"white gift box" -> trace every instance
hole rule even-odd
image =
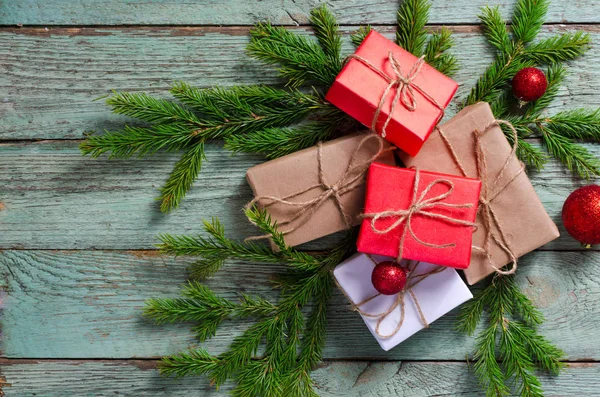
[[[430,324],[450,311],[473,297],[469,289],[454,269],[445,266],[443,271],[430,275],[412,287],[408,284],[405,288],[410,288],[417,300],[426,321]],[[337,266],[334,271],[334,275],[338,283],[355,306],[378,294],[371,281],[371,275],[376,263],[392,260],[394,258],[372,255],[356,254]],[[379,319],[361,315],[367,326],[382,348],[386,352],[425,327],[421,320],[413,299],[410,293],[405,293],[404,298],[405,316],[400,330],[388,338],[383,338],[377,335],[376,329]],[[380,295],[360,306],[361,311],[374,315],[386,312],[397,301],[397,295]],[[382,320],[379,331],[381,335],[391,335],[399,324],[401,317],[401,308],[399,304],[391,313]],[[429,263],[420,262],[414,270],[415,275],[427,273],[440,267]]]

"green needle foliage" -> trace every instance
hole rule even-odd
[[[316,396],[310,374],[321,359],[325,340],[327,320],[326,312],[334,284],[331,272],[336,265],[352,253],[355,234],[351,233],[339,246],[324,254],[308,254],[286,246],[275,224],[265,212],[254,208],[246,211],[246,215],[264,233],[268,234],[279,249],[276,253],[260,243],[234,241],[227,238],[223,227],[217,219],[203,223],[208,237],[171,236],[161,235],[160,251],[168,254],[197,256],[200,260],[192,266],[194,275],[201,278],[209,277],[222,266],[226,260],[239,260],[254,263],[280,264],[285,267],[276,284],[281,293],[276,303],[257,296],[241,295],[239,301],[232,301],[219,296],[198,281],[192,281],[182,290],[182,297],[153,299],[146,302],[145,315],[157,323],[191,322],[195,324],[193,330],[198,340],[202,342],[214,336],[222,323],[227,320],[256,321],[234,339],[226,352],[214,356],[201,347],[164,358],[161,367],[163,375],[181,376],[192,375],[206,375],[217,388],[229,380],[237,383],[232,394],[236,396]]]
[[[324,94],[342,68],[341,37],[334,16],[323,6],[310,13],[315,38],[263,23],[252,28],[247,54],[277,68],[287,87],[250,86],[198,88],[180,82],[170,90],[175,100],[157,99],[145,94],[115,93],[106,102],[116,113],[137,119],[142,125],[126,125],[122,130],[91,137],[81,144],[82,153],[95,157],[106,154],[112,157],[147,156],[161,150],[182,152],[182,156],[162,190],[162,211],[176,208],[199,174],[208,140],[222,140],[231,152],[259,153],[269,158],[283,156],[355,128],[355,122],[324,100]],[[214,356],[201,347],[165,358],[161,370],[164,375],[207,375],[217,387],[228,381],[235,381],[234,396],[316,396],[310,374],[322,356],[327,320],[326,314],[333,283],[331,270],[352,252],[355,243],[352,234],[334,250],[315,255],[287,247],[267,213],[252,208],[245,214],[265,234],[269,235],[278,249],[275,253],[263,244],[230,240],[217,219],[204,223],[205,236],[161,236],[160,250],[164,253],[199,257],[190,269],[194,279],[207,279],[232,260],[281,265],[285,269],[272,284],[281,292],[277,302],[242,294],[237,301],[220,297],[198,281],[191,281],[179,298],[148,300],[144,314],[158,323],[195,322],[193,330],[200,343],[215,335],[222,322],[235,320],[255,322],[233,340],[227,351]],[[510,30],[496,7],[484,7],[480,16],[483,32],[496,56],[468,95],[463,105],[489,101],[497,118],[509,120],[519,132],[518,156],[527,163],[541,169],[549,156],[525,138],[539,138],[549,154],[563,162],[574,173],[586,178],[600,174],[600,163],[579,142],[600,142],[600,110],[586,109],[565,110],[549,116],[544,112],[557,96],[566,73],[564,63],[583,55],[589,46],[590,36],[577,31],[537,40],[548,8],[548,0],[518,0]],[[542,387],[534,371],[560,372],[563,353],[537,332],[537,327],[545,319],[518,287],[513,276],[495,276],[463,307],[458,327],[472,335],[484,324],[477,338],[474,369],[488,395],[542,396]],[[449,76],[457,70],[457,60],[448,50],[454,45],[450,30],[444,28],[430,33],[426,28],[430,8],[428,0],[404,0],[398,12],[397,43]],[[517,103],[510,92],[509,82],[520,69],[531,66],[545,67],[549,85],[545,96],[525,105]],[[366,25],[350,36],[353,44],[359,46],[372,28]]]
[[[250,56],[277,67],[287,86],[283,89],[265,86],[236,86],[229,88],[197,88],[184,83],[176,83],[170,91],[175,100],[158,99],[143,93],[116,92],[105,101],[115,113],[136,119],[141,124],[127,125],[122,129],[88,137],[81,145],[82,154],[97,157],[107,153],[110,158],[142,157],[155,154],[159,150],[183,153],[161,191],[161,210],[167,212],[177,207],[192,186],[199,173],[205,157],[205,144],[210,140],[225,140],[225,147],[235,152],[257,153],[273,158],[297,151],[355,128],[357,124],[342,112],[324,100],[324,94],[342,68],[341,38],[335,18],[325,6],[312,10],[311,18],[316,40],[267,23],[259,23],[251,30],[251,39],[247,49]],[[299,91],[299,87],[311,87],[314,89]]]
[[[509,33],[508,28],[497,7],[485,7],[480,16],[485,37],[496,52],[496,58],[480,78],[467,97],[465,106],[481,101],[490,102],[497,118],[507,118],[518,128],[520,138],[541,137],[544,146],[550,155],[562,162],[570,171],[583,178],[590,178],[600,175],[600,162],[583,146],[575,141],[587,141],[598,142],[597,130],[598,114],[598,110],[580,109],[566,113],[562,112],[554,116],[543,115],[543,112],[556,97],[565,73],[563,63],[574,59],[584,54],[589,47],[590,41],[589,35],[582,32],[571,32],[553,36],[534,42],[541,30],[548,7],[548,0],[518,0],[512,22],[512,33]],[[510,88],[508,84],[514,75],[523,68],[548,64],[547,75],[549,86],[547,92],[542,98],[526,105],[524,111],[514,112],[516,104],[510,93]],[[519,157],[529,165],[542,169],[547,157],[537,148],[527,143],[519,143]],[[554,122],[554,117],[558,117],[560,121]]]
[[[482,385],[486,391],[486,395],[491,397],[511,395],[510,385],[516,385],[516,391],[519,396],[544,396],[541,385],[535,374],[535,370],[543,370],[557,375],[564,365],[561,360],[565,354],[536,331],[536,327],[545,320],[526,295],[521,292],[515,281],[514,276],[494,276],[481,290],[476,293],[474,298],[463,306],[458,321],[458,328],[472,336],[476,331],[478,325],[485,317],[485,326],[477,338],[477,347],[473,358],[475,362],[474,369]]]
[[[397,22],[396,43],[401,47],[418,57],[425,55],[425,61],[429,64],[448,76],[454,75],[458,69],[458,63],[456,57],[448,51],[454,46],[454,41],[451,36],[452,32],[448,29],[443,27],[438,31],[430,33],[426,26],[429,19],[430,4],[428,0],[405,0],[401,4],[397,14]],[[370,26],[364,26],[350,36],[354,45],[358,47],[372,29]]]

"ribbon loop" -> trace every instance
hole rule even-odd
[[[409,261],[406,267],[406,270],[408,275],[405,287],[402,291],[398,293],[394,301],[387,310],[380,313],[374,314],[364,311],[360,307],[382,295],[377,294],[353,305],[353,309],[365,317],[377,319],[375,332],[377,336],[383,339],[388,339],[394,336],[400,330],[404,323],[405,317],[405,298],[407,293],[410,295],[416,308],[421,322],[426,329],[430,326],[422,310],[418,299],[413,289],[417,285],[430,276],[445,271],[444,267],[437,266],[428,272],[422,273],[417,273],[417,269],[422,262]],[[396,308],[400,308],[400,318],[393,332],[384,335],[380,330],[383,322],[394,312]],[[342,287],[338,284],[342,292],[351,300]],[[376,265],[378,265],[371,256],[367,255],[370,260]]]
[[[391,103],[391,107],[388,115],[381,129],[380,135],[385,138],[387,134],[387,128],[393,117],[395,111],[399,102],[407,109],[412,112],[417,110],[418,105],[415,91],[418,92],[441,111],[436,124],[444,117],[445,108],[438,101],[418,86],[414,81],[420,73],[425,62],[423,55],[414,63],[408,73],[404,75],[402,67],[400,63],[395,57],[392,51],[388,52],[388,60],[393,71],[393,76],[388,75],[386,72],[380,69],[368,60],[356,54],[350,55],[346,60],[355,59],[363,64],[386,80],[388,84],[382,94],[374,114],[372,122],[370,127],[372,132],[377,133],[377,125],[379,121],[379,117],[391,91],[395,88],[396,91]]]
[[[515,157],[518,146],[518,133],[515,128],[510,122],[503,120],[493,120],[481,129],[473,131],[474,141],[474,148],[476,163],[476,177],[482,181],[482,189],[479,204],[479,212],[481,216],[481,221],[486,230],[483,247],[473,246],[474,250],[485,255],[487,263],[500,275],[510,275],[516,272],[518,265],[518,260],[511,243],[497,214],[492,206],[492,202],[520,175],[526,171],[524,165],[520,162],[520,168],[510,177],[505,181],[505,174],[511,161]],[[497,175],[493,178],[488,178],[488,166],[484,151],[483,138],[494,127],[499,127],[505,125],[513,135],[513,144],[510,152]],[[494,262],[490,253],[490,245],[493,240],[509,257],[513,265],[508,270],[504,270]],[[469,177],[453,146],[446,135],[440,127],[436,127],[444,143],[463,176]]]
[[[371,229],[378,234],[386,234],[397,228],[402,226],[402,230],[399,245],[397,260],[400,261],[403,255],[403,249],[407,233],[417,242],[425,246],[433,248],[444,248],[455,247],[455,243],[439,244],[430,243],[420,239],[414,232],[411,221],[414,216],[423,216],[444,221],[452,224],[473,227],[475,227],[475,223],[433,212],[431,211],[438,208],[472,208],[473,204],[468,203],[462,204],[454,204],[442,202],[454,192],[454,185],[450,180],[444,179],[438,179],[431,182],[418,197],[420,178],[420,171],[415,168],[415,176],[413,187],[412,199],[407,209],[403,210],[389,210],[376,213],[371,213],[363,214],[362,217],[371,219]],[[447,191],[436,196],[426,199],[427,196],[432,189],[440,183],[449,187]],[[397,218],[391,225],[383,229],[378,229],[377,224],[378,219]]]

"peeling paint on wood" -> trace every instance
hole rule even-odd
[[[160,25],[247,25],[266,19],[275,24],[295,25],[308,23],[310,10],[323,2],[318,0],[265,0],[261,1],[227,0],[223,1],[209,0],[183,2],[175,0],[131,1],[125,2],[117,0],[71,0],[67,2],[59,0],[5,0],[0,5],[0,24],[9,25]],[[393,24],[398,5],[397,1],[375,0],[330,0],[326,2],[342,24]],[[431,23],[476,23],[481,7],[491,3],[487,0],[455,0],[450,3],[445,0],[431,0]],[[600,23],[600,5],[595,0],[578,0],[575,7],[571,2],[554,0],[550,4],[547,21],[551,23]],[[494,0],[491,4],[498,5],[501,13],[506,19],[510,14],[517,0]]]
[[[83,139],[87,132],[119,129],[129,119],[111,114],[103,102],[94,100],[115,90],[140,91],[168,97],[167,89],[176,81],[183,80],[202,87],[238,84],[282,84],[273,68],[268,68],[263,64],[246,56],[245,49],[248,39],[248,28],[205,28],[129,27],[125,28],[65,28],[9,30],[0,30],[0,69],[4,69],[0,81],[0,140],[33,139]],[[565,83],[548,111],[552,112],[582,106],[600,107],[600,69],[589,66],[600,62],[600,47],[596,46],[589,51],[586,57],[571,64]],[[460,62],[461,68],[456,77],[460,85],[457,97],[447,112],[449,117],[455,113],[457,103],[464,99],[480,74],[492,59],[492,54],[478,27],[458,27],[455,37],[457,45],[453,50]],[[600,42],[600,33],[595,25],[585,25],[577,27],[545,26],[543,36],[559,31],[582,29],[591,32],[593,42]],[[349,54],[353,50],[347,35],[356,27],[343,27],[346,34],[344,53]],[[383,30],[389,38],[395,33],[393,27],[384,27]],[[577,100],[573,100],[573,93],[577,93]],[[474,53],[482,55],[473,58]]]
[[[156,326],[143,319],[141,310],[146,299],[153,297],[176,297],[186,278],[186,268],[195,258],[174,258],[167,256],[148,256],[120,251],[6,251],[0,253],[0,274],[8,274],[8,289],[2,319],[2,355],[11,358],[80,358],[82,354],[91,358],[128,358],[157,357],[183,350],[196,343],[190,330],[192,325]],[[600,339],[600,254],[587,252],[535,252],[522,259],[517,280],[533,300],[543,298],[541,309],[548,321],[540,328],[542,333],[563,348],[569,360],[600,360],[600,345],[590,342]],[[324,354],[329,359],[464,360],[474,349],[474,339],[455,332],[456,310],[432,324],[430,329],[420,332],[388,353],[382,351],[358,315],[353,311],[341,293],[336,292],[331,306],[328,339]],[[227,299],[237,299],[241,292],[277,299],[277,292],[272,289],[270,278],[280,270],[280,266],[229,262],[223,270],[207,281],[207,285]],[[247,325],[232,321],[205,345],[213,353],[222,352],[234,337],[246,329]],[[542,280],[554,286],[551,295],[530,285],[528,280]],[[366,371],[363,379],[368,379],[370,372]]]
[[[99,395],[103,396],[116,395],[130,397],[146,396],[161,397],[177,397],[200,396],[207,397],[226,396],[231,390],[231,384],[225,384],[218,393],[204,378],[196,377],[180,379],[160,377],[154,367],[157,362],[149,361],[148,368],[139,369],[137,362],[127,361],[108,362],[104,361],[56,361],[46,360],[34,362],[4,362],[0,360],[0,364],[8,376],[14,379],[12,387],[6,391],[6,397],[31,397],[35,396],[54,397]],[[407,397],[461,396],[480,396],[481,390],[474,375],[465,363],[409,362],[360,362],[329,361],[313,373],[318,394],[323,397],[379,397],[384,396]],[[571,364],[560,377],[541,375],[545,397],[576,396],[594,397],[600,395],[597,391],[600,365],[594,362],[587,365]],[[367,383],[356,382],[363,376],[366,367],[382,376]],[[401,364],[402,371],[396,372]]]

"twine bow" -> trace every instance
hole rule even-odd
[[[418,299],[413,290],[413,288],[428,277],[441,272],[447,268],[438,266],[427,272],[418,274],[416,271],[421,262],[416,262],[410,261],[406,267],[407,273],[407,279],[405,287],[401,292],[397,294],[396,298],[387,310],[377,314],[373,314],[360,309],[360,307],[380,296],[379,293],[360,302],[353,305],[353,309],[365,317],[378,319],[375,330],[376,335],[383,339],[388,339],[395,335],[400,330],[404,323],[405,317],[405,298],[407,293],[411,296],[418,313],[421,322],[426,329],[430,326],[422,310]],[[381,325],[386,318],[395,311],[398,306],[400,309],[400,319],[393,332],[384,335],[380,330]],[[340,287],[343,293],[352,301],[347,294],[344,289]],[[367,257],[376,265],[376,263],[371,256]]]
[[[417,237],[412,227],[412,218],[415,216],[422,216],[434,219],[438,219],[452,224],[475,227],[475,223],[447,216],[433,211],[438,208],[472,208],[473,204],[468,203],[462,204],[450,204],[443,201],[452,194],[454,190],[454,184],[450,180],[444,179],[437,179],[430,183],[422,192],[419,197],[418,194],[420,179],[420,171],[415,168],[415,176],[411,201],[407,209],[401,210],[387,210],[382,212],[363,214],[363,218],[371,218],[371,229],[378,234],[386,234],[399,227],[403,228],[401,234],[397,259],[399,261],[402,259],[405,240],[408,233],[417,242],[428,247],[437,248],[447,248],[457,246],[453,243],[443,244],[435,244],[424,241]],[[430,198],[426,198],[429,193],[435,186],[440,184],[446,185],[448,189],[446,192]],[[378,219],[397,218],[390,226],[384,229],[379,229],[376,224]]]
[[[285,235],[293,232],[306,223],[323,204],[332,197],[341,214],[345,225],[347,229],[352,227],[353,220],[346,210],[341,199],[343,195],[363,185],[366,172],[372,162],[385,152],[393,150],[393,147],[385,148],[383,139],[376,135],[367,134],[358,144],[351,157],[347,167],[339,179],[334,184],[326,183],[323,165],[322,142],[318,143],[317,151],[318,171],[319,182],[300,191],[282,198],[266,195],[256,197],[245,206],[250,208],[260,201],[268,200],[270,202],[263,207],[267,208],[275,203],[298,208],[293,214],[286,218],[278,220],[278,225],[281,229],[297,221],[295,225],[285,230],[280,229],[281,233]],[[366,142],[374,140],[379,144],[376,153],[366,160],[359,161],[359,154]],[[290,201],[296,197],[315,189],[322,189],[321,193],[315,198],[304,201]],[[249,239],[258,239],[269,238],[269,235],[249,237]]]
[[[485,255],[487,262],[498,274],[505,275],[513,274],[517,271],[518,262],[510,241],[496,213],[491,204],[516,178],[524,172],[525,168],[522,162],[518,171],[507,180],[503,181],[505,173],[511,160],[515,155],[518,146],[518,133],[510,122],[502,120],[494,120],[486,125],[482,130],[474,130],[474,149],[476,160],[476,177],[482,181],[482,187],[479,210],[481,214],[481,221],[486,230],[483,247],[473,246],[473,249]],[[505,125],[513,133],[513,143],[511,151],[497,175],[491,181],[487,174],[487,163],[483,148],[482,140],[486,133],[496,126]],[[502,270],[502,266],[497,266],[492,259],[490,251],[491,240],[495,242],[509,257],[513,265],[509,270]],[[437,127],[438,132],[462,174],[467,178],[467,173],[454,148],[441,128]],[[494,232],[494,225],[499,233]]]
[[[388,125],[392,119],[397,106],[401,102],[408,111],[415,111],[418,105],[415,93],[415,90],[425,97],[429,101],[437,107],[441,112],[435,124],[437,124],[444,116],[444,107],[440,104],[430,95],[416,84],[414,81],[421,71],[425,63],[424,56],[420,57],[413,65],[407,74],[404,76],[402,66],[390,50],[387,57],[394,73],[394,77],[389,75],[361,56],[354,54],[349,56],[348,59],[356,59],[386,80],[388,84],[383,92],[373,118],[371,126],[371,130],[376,133],[376,127],[382,110],[392,89],[396,88],[396,92],[393,98],[390,111],[381,129],[381,136],[385,138]]]

